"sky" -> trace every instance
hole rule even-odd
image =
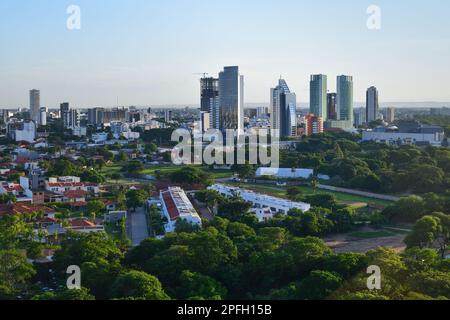
[[[268,102],[270,90],[281,75],[297,95],[299,103],[307,103],[309,99],[309,75],[318,73],[327,74],[329,90],[335,91],[337,74],[353,75],[355,101],[365,101],[365,90],[372,85],[378,86],[381,101],[450,101],[450,1],[434,0],[314,0],[33,0],[0,0],[0,107],[29,107],[28,90],[35,88],[41,90],[41,106],[55,107],[66,100],[74,107],[127,105],[145,106],[156,105],[197,104],[199,100],[199,73],[206,72],[215,77],[225,65],[238,65],[245,78],[245,102]],[[70,5],[78,5],[81,11],[81,30],[68,30],[66,21],[70,16],[66,11]],[[369,5],[377,5],[381,11],[381,30],[370,30],[367,26]]]

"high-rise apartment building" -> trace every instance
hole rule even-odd
[[[393,107],[388,107],[386,110],[386,122],[391,123],[393,123],[395,120],[395,108]]]
[[[240,133],[242,133],[244,128],[244,79],[243,75],[240,75],[238,66],[231,66],[229,67],[225,67],[223,71],[219,73],[219,94],[220,122],[220,128],[223,132],[229,129],[236,130]]]
[[[221,115],[220,108],[220,100],[218,96],[210,99],[210,124],[210,128],[215,129],[220,129],[221,122],[220,119]]]
[[[296,93],[291,92],[285,80],[280,79],[277,87],[271,89],[270,103],[271,113],[271,128],[274,129],[279,130],[280,137],[287,137],[296,136],[297,132],[296,105]]]
[[[327,113],[327,76],[320,74],[318,75],[312,75],[310,81],[310,112],[317,116],[321,117],[325,120],[328,118]]]
[[[115,108],[108,109],[102,108],[92,108],[88,109],[88,124],[98,126],[104,124],[108,124],[112,122],[123,122],[127,121],[128,109],[126,108]]]
[[[46,107],[42,107],[40,108],[39,117],[39,125],[44,126],[48,125],[47,124],[47,109]]]
[[[30,90],[30,114],[31,120],[32,120],[37,124],[35,125],[39,125],[40,121],[40,91],[35,89],[31,89],[33,90]]]
[[[211,99],[217,98],[219,94],[219,79],[211,77],[205,77],[200,80],[201,88],[201,111],[204,112],[210,112],[211,106]]]
[[[60,104],[60,114],[63,124],[64,128],[69,129],[73,129],[80,126],[80,113],[75,109],[71,109],[69,103],[65,102]]]
[[[366,108],[360,107],[362,108],[356,108],[354,111],[354,124],[356,127],[361,126],[367,122],[366,119]]]
[[[327,96],[327,112],[328,120],[337,120],[337,116],[336,99],[336,93],[328,93]]]
[[[373,87],[368,88],[366,94],[366,121],[369,123],[374,121],[378,119],[379,109],[378,91],[376,87],[372,86]]]
[[[337,88],[336,105],[338,120],[344,120],[348,121],[353,122],[353,76],[342,75],[337,77]]]
[[[306,116],[305,127],[305,135],[310,136],[310,135],[319,134],[324,132],[324,123],[323,118],[315,115],[311,113],[310,113]]]

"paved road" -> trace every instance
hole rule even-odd
[[[141,242],[149,237],[147,222],[146,214],[144,208],[140,208],[135,211],[129,214],[127,223],[128,229],[128,234],[133,246],[138,246]]]

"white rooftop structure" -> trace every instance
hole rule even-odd
[[[282,168],[278,168],[262,167],[257,169],[256,176],[258,177],[267,176],[271,176],[279,178],[290,179],[297,179],[301,178],[303,179],[307,179],[311,178],[314,174],[314,170],[312,169],[302,169]]]
[[[243,200],[251,203],[254,209],[269,209],[272,214],[272,218],[276,214],[281,214],[285,215],[292,209],[298,209],[304,212],[311,210],[311,205],[306,203],[300,202],[295,202],[285,199],[275,197],[263,194],[257,193],[253,191],[236,187],[229,186],[221,184],[216,184],[209,187],[208,189],[217,191],[220,194],[227,197],[240,196]],[[260,212],[261,215],[264,215],[264,221],[268,219],[267,213]],[[261,221],[259,214],[254,210],[260,220]]]
[[[202,226],[201,218],[193,206],[183,189],[176,187],[169,187],[168,189],[160,192],[160,199],[162,206],[164,216],[166,217],[168,222],[165,226],[166,233],[175,231],[176,227],[176,223],[178,219],[182,219],[194,225]]]

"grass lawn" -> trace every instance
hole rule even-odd
[[[122,166],[117,164],[113,164],[113,165],[104,166],[100,172],[102,174],[107,176],[116,173],[120,173]]]
[[[211,176],[212,179],[218,179],[231,177],[234,173],[232,171],[222,170],[212,170],[208,167],[202,166],[192,166],[200,169]],[[155,172],[159,170],[163,175],[170,174],[182,168],[182,166],[170,166],[160,167],[156,166],[154,167],[145,169],[142,173],[148,175],[155,175]]]
[[[338,192],[329,191],[321,190],[315,190],[310,187],[302,186],[300,188],[303,194],[303,195],[322,194],[330,194],[334,195],[339,203],[349,205],[353,205],[357,208],[363,207],[363,204],[373,203],[379,205],[387,206],[393,203],[389,201],[374,199],[361,196],[354,195]],[[279,197],[286,198],[286,188],[282,187],[269,186],[265,185],[258,185],[239,183],[229,183],[235,186],[239,186],[246,189]]]

